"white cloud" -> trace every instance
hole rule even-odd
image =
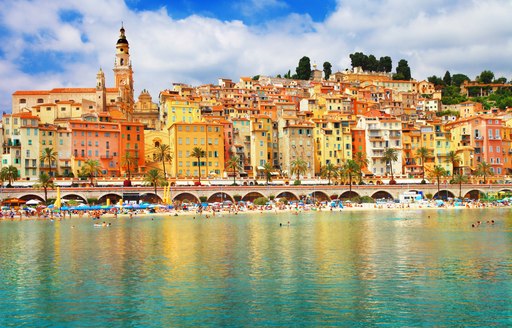
[[[218,77],[236,78],[261,74],[283,74],[290,68],[293,72],[300,58],[307,54],[320,68],[324,61],[331,61],[334,70],[350,67],[349,54],[358,51],[378,56],[391,56],[395,65],[402,58],[408,60],[415,78],[422,79],[432,75],[443,75],[446,70],[474,77],[484,70],[490,69],[497,75],[512,79],[512,67],[508,64],[512,54],[512,25],[508,24],[507,13],[512,12],[512,2],[495,0],[483,1],[453,1],[433,0],[428,3],[408,0],[340,1],[335,10],[322,22],[313,22],[309,15],[292,14],[278,21],[263,22],[257,26],[247,25],[240,21],[226,21],[194,15],[183,19],[172,19],[164,7],[154,11],[131,11],[122,0],[102,0],[49,2],[42,0],[10,2],[0,0],[0,24],[8,32],[0,36],[0,74],[0,106],[7,111],[10,107],[10,95],[16,90],[39,89],[63,86],[94,86],[97,69],[101,66],[107,75],[107,84],[113,85],[112,66],[120,25],[123,20],[130,46],[137,94],[144,88],[150,90],[155,101],[160,90],[170,87],[172,82],[199,83],[215,83]],[[40,51],[79,54],[63,60],[61,71],[28,75],[18,59]],[[80,18],[75,21],[62,21],[61,14],[68,11],[77,12]],[[263,9],[283,5],[278,1],[253,2],[267,5]]]

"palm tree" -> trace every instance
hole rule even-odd
[[[352,181],[353,177],[358,175],[360,171],[360,167],[359,166],[354,160],[350,159],[349,159],[341,166],[340,170],[342,176],[345,176],[349,178],[349,189],[351,195],[352,189]]]
[[[92,186],[94,177],[101,174],[102,168],[101,164],[98,160],[94,160],[88,159],[90,160],[85,161],[82,170],[84,175],[89,177],[91,184]]]
[[[393,169],[392,162],[397,161],[398,159],[398,154],[397,149],[392,148],[388,148],[384,151],[383,158],[385,162],[390,164],[390,167],[391,179],[389,183],[390,184],[394,184],[396,183],[393,176]]]
[[[34,186],[35,188],[44,190],[45,200],[46,204],[48,200],[47,196],[47,192],[48,188],[54,189],[56,187],[55,186],[50,176],[45,172],[40,172],[38,183]]]
[[[353,160],[356,162],[360,169],[359,174],[360,183],[362,180],[362,172],[363,168],[367,167],[369,163],[369,161],[366,157],[366,154],[362,152],[359,151],[353,154]]]
[[[447,153],[447,161],[452,164],[452,175],[454,175],[459,172],[456,172],[455,167],[459,164],[461,160],[459,155],[454,151],[451,151]]]
[[[2,168],[0,172],[1,180],[4,181],[8,180],[8,184],[7,187],[12,187],[12,182],[16,180],[19,176],[19,174],[18,170],[15,166],[11,165]]]
[[[422,170],[422,183],[425,183],[425,163],[426,159],[430,156],[430,151],[428,148],[424,147],[421,147],[417,149],[416,153],[416,157],[420,159],[421,160]]]
[[[240,157],[235,155],[236,156],[231,157],[226,163],[226,169],[231,170],[232,170],[233,174],[233,185],[236,185],[236,176],[237,174],[242,168],[240,164]]]
[[[431,173],[432,177],[433,177],[436,179],[438,187],[438,192],[437,194],[439,198],[440,196],[440,180],[441,178],[446,176],[447,174],[446,170],[441,166],[439,165],[435,165]]]
[[[336,177],[338,169],[334,164],[330,163],[329,163],[322,167],[320,171],[321,177],[327,177],[328,179],[328,183],[330,186],[331,182],[331,177]]]
[[[265,162],[264,166],[263,164],[263,173],[266,179],[266,184],[268,185],[269,181],[270,182],[272,174],[271,176],[271,174],[273,170],[272,164],[268,162]]]
[[[487,176],[491,176],[494,174],[491,168],[490,164],[486,163],[488,162],[483,161],[478,164],[477,169],[475,174],[478,176],[483,176],[484,180],[484,184],[487,184]]]
[[[167,178],[165,163],[168,161],[170,162],[172,160],[171,149],[169,145],[165,144],[159,144],[155,149],[155,160],[160,161],[162,162],[163,168],[164,178]]]
[[[131,167],[136,165],[136,160],[131,154],[129,151],[125,151],[127,152],[122,156],[121,161],[121,165],[125,167],[126,167],[126,169],[128,177],[127,177],[130,182],[131,178]]]
[[[467,183],[469,180],[468,176],[458,173],[453,177],[452,182],[452,183],[457,184],[459,184],[459,198],[462,198],[461,193],[461,187],[463,183]]]
[[[162,185],[165,180],[165,179],[161,174],[159,169],[151,169],[145,174],[144,178],[144,182],[152,186],[154,186],[154,190],[155,196],[157,193],[157,186]]]
[[[43,165],[43,167],[46,160],[48,162],[49,170],[49,175],[51,178],[52,174],[52,165],[51,167],[52,162],[56,161],[57,159],[58,153],[51,148],[44,148],[40,157],[40,160]]]
[[[302,175],[306,173],[308,168],[308,163],[302,159],[300,158],[298,158],[290,163],[291,168],[290,170],[291,175],[296,174],[297,176],[297,181],[300,181],[300,175]]]
[[[193,157],[197,159],[198,171],[198,177],[199,185],[201,182],[201,164],[200,160],[201,158],[206,156],[206,154],[204,150],[202,148],[198,147],[194,147],[191,154],[190,153],[190,157]]]

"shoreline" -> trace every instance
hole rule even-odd
[[[342,208],[338,207],[322,206],[301,206],[297,207],[293,206],[285,205],[278,207],[269,205],[265,206],[259,206],[248,208],[209,208],[200,211],[194,207],[189,210],[178,209],[162,210],[151,212],[143,210],[115,213],[109,212],[103,213],[99,211],[86,211],[74,213],[52,213],[46,216],[42,216],[32,215],[28,216],[24,215],[20,216],[20,212],[15,212],[14,217],[11,216],[12,211],[3,211],[0,221],[50,221],[72,219],[88,219],[94,222],[101,220],[122,219],[134,219],[142,217],[160,216],[179,217],[197,217],[206,219],[211,218],[229,216],[240,214],[255,214],[268,213],[281,214],[285,213],[297,215],[301,213],[328,212],[333,212],[382,211],[413,210],[417,211],[446,210],[464,210],[487,209],[511,209],[511,205],[480,203],[464,203],[458,207],[453,204],[445,204],[438,206],[433,203],[416,203],[404,204],[398,203],[376,204],[372,203],[358,204],[350,204],[346,205]]]

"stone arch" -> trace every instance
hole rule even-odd
[[[103,204],[107,202],[107,199],[110,199],[110,203],[113,204],[114,204],[118,203],[121,198],[122,200],[122,195],[115,193],[108,193],[103,195],[98,198],[98,202],[99,204]]]
[[[376,191],[378,192],[373,193],[371,197],[374,199],[379,199],[383,198],[388,199],[394,199],[392,195],[388,192],[383,190]]]
[[[232,196],[224,192],[216,192],[209,197],[208,200],[209,203],[217,202],[221,202],[229,200],[230,201],[234,202],[234,200]]]
[[[468,198],[471,199],[476,200],[480,199],[480,195],[481,191],[477,189],[467,191],[464,195],[464,198]]]
[[[499,195],[504,197],[508,197],[512,196],[512,190],[510,189],[506,189],[507,188],[503,189],[500,189],[498,192]]]
[[[342,193],[341,193],[339,197],[339,199],[350,199],[356,197],[360,197],[360,196],[357,192],[351,191],[346,191]]]
[[[157,194],[150,192],[146,192],[148,193],[144,193],[140,194],[140,201],[144,203],[157,203],[161,202],[161,198]]]
[[[287,191],[283,192],[282,192],[276,195],[276,199],[280,199],[283,198],[287,199],[289,201],[295,201],[299,199],[297,195],[291,192]]]
[[[439,189],[439,194],[437,191],[433,196],[433,198],[436,199],[446,199],[450,197],[453,198],[455,198],[455,195],[450,191],[445,189],[441,189],[440,191]]]
[[[44,202],[44,198],[38,195],[32,194],[27,194],[20,197],[19,198],[25,201],[28,201],[34,199],[38,200],[42,202]]]
[[[182,192],[184,193],[180,193],[175,196],[174,195],[173,201],[189,203],[191,202],[194,203],[199,203],[200,201],[198,197],[193,194],[186,192]]]
[[[310,198],[314,199],[317,201],[329,201],[330,199],[329,195],[326,193],[322,191],[315,190],[310,194]]]
[[[82,196],[77,194],[70,193],[62,196],[60,196],[64,199],[69,200],[74,200],[82,202],[86,204],[87,203],[87,199],[86,198]]]
[[[264,195],[259,192],[250,192],[248,193],[242,197],[243,202],[244,201],[248,201],[252,202],[257,198],[261,197],[265,197]]]

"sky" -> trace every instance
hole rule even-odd
[[[334,71],[351,68],[349,54],[360,51],[368,55],[392,57],[394,71],[399,60],[404,59],[408,61],[414,79],[421,80],[433,75],[442,77],[447,70],[452,74],[462,73],[473,79],[484,70],[491,70],[496,76],[512,80],[512,25],[509,17],[512,10],[512,0],[323,0],[319,1],[303,0],[89,0],[0,0],[0,111],[10,112],[12,94],[16,90],[42,90],[60,87],[94,87],[97,70],[101,67],[106,74],[107,86],[113,86],[113,68],[116,42],[123,23],[129,43],[137,97],[143,89],[149,90],[155,103],[161,90],[172,88],[172,83],[187,83],[193,85],[216,83],[220,77],[238,81],[240,76],[273,75],[294,72],[300,58],[307,55],[320,69],[325,61],[331,62]]]

